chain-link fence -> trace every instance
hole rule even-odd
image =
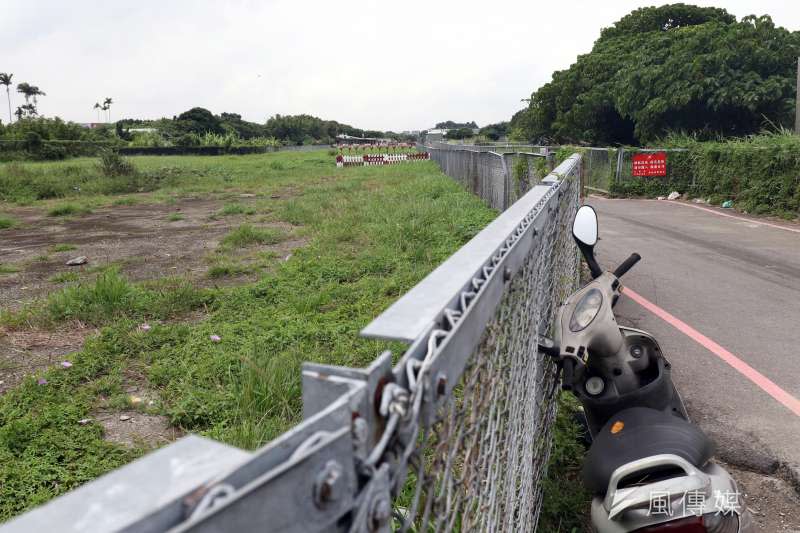
[[[617,161],[617,150],[613,149],[599,148],[587,148],[583,150],[582,158],[583,162],[583,171],[582,182],[584,187],[590,191],[595,191],[608,193],[612,187],[616,177]]]
[[[547,175],[548,170],[552,167],[552,153],[545,147],[524,146],[529,151],[497,152],[493,151],[494,147],[484,148],[467,145],[449,145],[444,142],[422,148],[430,154],[430,158],[438,163],[444,173],[459,182],[466,188],[483,199],[492,207],[499,210],[504,210],[518,199],[534,185]]]
[[[475,144],[458,143],[454,142],[450,143],[441,141],[433,141],[435,142],[425,143],[425,149],[458,150],[470,151],[503,153],[516,152],[530,152],[548,154],[549,146],[519,143],[490,143],[490,142]]]
[[[409,347],[394,366],[391,352],[382,353],[366,370],[308,363],[303,366],[303,422],[252,454],[197,437],[189,437],[86,485],[0,528],[4,533],[53,529],[71,530],[168,532],[300,531],[535,531],[542,500],[541,485],[549,455],[558,379],[552,362],[537,351],[537,337],[550,331],[558,304],[577,286],[578,256],[568,230],[578,204],[581,157],[574,154],[540,182],[530,175],[530,156],[453,151],[459,155],[438,154],[446,171],[504,211],[489,225],[364,329],[363,336],[407,342]],[[509,170],[517,164],[523,177],[514,194],[508,184]]]
[[[548,209],[553,216],[552,221],[543,227],[523,260],[521,268],[509,283],[498,309],[485,328],[479,345],[463,362],[466,368],[460,384],[438,410],[437,422],[425,429],[411,454],[413,494],[407,508],[399,508],[401,530],[434,531],[535,531],[542,498],[540,483],[549,457],[551,429],[555,412],[558,383],[555,365],[537,355],[537,335],[548,333],[558,303],[574,290],[577,279],[576,255],[567,231],[577,200],[577,184],[571,184]]]
[[[617,152],[617,164],[613,186],[610,191],[617,194],[627,194],[651,196],[661,194],[665,195],[674,190],[691,192],[697,182],[689,159],[690,153],[685,149],[654,149],[620,148]],[[666,159],[666,165],[665,176],[635,176],[633,170],[633,160],[638,155],[654,154],[653,153],[664,152]]]
[[[695,178],[690,162],[688,149],[646,149],[625,147],[623,148],[580,148],[583,159],[583,185],[587,190],[615,194],[634,194],[651,195],[672,190],[690,191],[695,185]],[[634,158],[638,155],[659,153],[663,152],[666,157],[666,168],[664,176],[634,176]]]

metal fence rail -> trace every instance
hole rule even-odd
[[[548,154],[550,147],[543,145],[538,145],[522,143],[483,143],[479,144],[451,143],[440,141],[434,141],[425,144],[426,149],[457,150],[485,152],[493,151],[497,153],[520,152],[530,152]]]
[[[366,370],[305,363],[302,371],[304,422],[251,454],[196,437],[186,438],[70,493],[1,527],[2,532],[47,530],[178,532],[299,531],[535,531],[541,504],[541,480],[547,465],[557,386],[554,364],[537,353],[537,336],[550,330],[558,303],[577,286],[579,260],[568,230],[578,203],[581,156],[574,154],[537,185],[531,177],[515,202],[507,181],[509,162],[505,156],[459,151],[457,156],[438,153],[450,174],[478,175],[478,193],[505,210],[481,232],[363,330],[363,336],[404,341],[409,347],[393,367],[391,353],[385,351]],[[487,165],[479,174],[465,174],[480,165]],[[505,178],[495,174],[505,167]]]

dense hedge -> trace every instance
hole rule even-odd
[[[779,134],[757,136],[743,140],[720,142],[695,142],[687,144],[688,152],[670,153],[668,157],[668,179],[623,177],[612,184],[611,193],[623,196],[650,196],[665,195],[672,191],[706,199],[715,204],[731,199],[737,209],[758,214],[771,214],[793,219],[800,214],[800,136]]]
[[[231,154],[238,155],[252,154],[272,152],[278,149],[271,146],[185,146],[170,146],[168,147],[124,147],[119,149],[119,153],[123,155],[207,155],[211,156]]]
[[[212,156],[233,154],[234,155],[259,154],[283,150],[294,150],[303,151],[329,148],[331,145],[285,146],[281,147],[269,146],[195,146],[139,147],[120,147],[119,143],[111,142],[78,141],[64,140],[40,140],[32,142],[27,140],[0,140],[0,161],[49,160],[58,160],[73,157],[91,157],[98,156],[105,149],[117,149],[121,155],[205,155]]]
[[[104,149],[113,148],[119,144],[113,142],[68,140],[43,140],[36,135],[30,138],[22,140],[0,140],[0,161],[27,160],[55,160],[64,159],[69,157],[96,156]]]

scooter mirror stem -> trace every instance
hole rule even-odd
[[[560,349],[553,339],[547,337],[541,336],[538,342],[538,347],[539,351],[548,355],[557,359],[560,355]]]
[[[597,278],[603,274],[603,271],[597,262],[594,256],[594,247],[587,245],[576,239],[577,244],[590,270],[593,279]]]

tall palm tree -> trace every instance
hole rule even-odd
[[[110,123],[111,121],[110,109],[113,102],[112,98],[108,97],[104,98],[103,107],[107,112],[107,122]]]
[[[38,88],[38,86],[32,86],[33,90],[32,97],[33,95],[33,102],[34,108],[38,108],[38,100],[37,97],[40,96],[46,96],[46,93],[45,93]],[[38,109],[37,110],[37,115],[38,113]]]
[[[37,87],[26,82],[17,84],[17,92],[21,93],[24,97],[29,110],[29,114],[38,114],[37,108],[38,102],[38,96],[45,96],[46,94]],[[29,101],[33,98],[33,104]]]
[[[25,100],[28,104],[33,93],[34,87],[26,82],[22,82],[17,84],[17,92],[23,94]]]
[[[100,120],[100,110],[103,109],[101,105],[100,104],[96,102],[93,107],[97,112],[97,121],[99,124]]]
[[[19,121],[22,120],[24,113],[24,111],[21,106],[18,106],[14,113]]]
[[[12,81],[13,74],[9,73],[0,73],[0,85],[5,85],[6,87],[8,104],[9,118],[9,125],[12,120],[12,115],[10,97],[10,86]]]

